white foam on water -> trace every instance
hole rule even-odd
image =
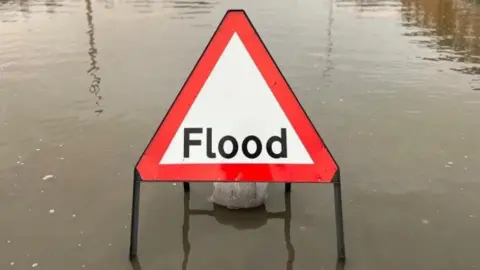
[[[47,175],[42,178],[44,180],[48,180],[53,178],[55,176],[51,175]]]

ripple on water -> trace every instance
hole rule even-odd
[[[424,57],[423,59],[429,61],[441,61],[454,63],[457,67],[460,63],[464,63],[459,67],[450,68],[453,70],[465,74],[476,75],[480,75],[480,9],[474,4],[470,4],[469,1],[462,1],[402,0],[401,16],[403,24],[406,29],[404,35],[411,38],[410,42],[434,50],[438,54],[432,57]]]

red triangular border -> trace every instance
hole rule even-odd
[[[136,165],[136,169],[143,181],[204,181],[272,182],[332,182],[338,169],[337,163],[325,145],[268,51],[246,14],[243,10],[228,10],[206,48],[152,139]],[[159,165],[160,161],[189,110],[231,38],[235,31],[247,49],[292,125],[313,160],[314,164],[199,164]]]

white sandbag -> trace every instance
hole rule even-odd
[[[268,183],[248,183],[226,182],[214,182],[213,184],[214,188],[213,193],[209,200],[210,201],[216,204],[224,206],[230,209],[252,208],[260,206],[264,204],[267,197],[267,189]]]

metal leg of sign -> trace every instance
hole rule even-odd
[[[183,211],[184,211],[182,231],[182,239],[184,256],[182,264],[182,270],[186,270],[187,268],[188,261],[191,248],[188,236],[189,232],[190,224],[190,193],[186,192],[184,195],[184,207]]]
[[[291,183],[285,183],[285,191],[286,193],[290,193],[291,191]]]
[[[183,182],[184,193],[185,192],[189,192],[190,190],[190,183],[188,182]]]
[[[129,256],[130,260],[136,258],[137,254],[138,233],[139,213],[140,186],[141,182],[140,178],[136,170],[134,174],[133,189],[132,203],[131,216],[131,228],[130,247],[130,251]]]
[[[284,226],[284,230],[285,240],[288,256],[287,265],[286,269],[288,270],[292,270],[293,268],[293,263],[295,259],[295,250],[291,242],[291,202],[290,193],[286,193],[288,194],[285,194],[285,209]]]
[[[346,259],[344,236],[343,215],[342,200],[341,185],[340,172],[338,172],[335,179],[334,183],[334,190],[335,210],[336,220],[337,242],[337,252],[339,261],[345,261]]]

